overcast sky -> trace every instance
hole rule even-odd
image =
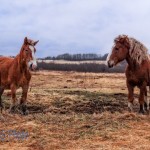
[[[40,41],[37,46],[37,57],[53,56],[64,53],[89,53],[89,52],[93,53],[102,54],[107,53],[110,51],[113,44],[113,40],[117,35],[122,34],[126,34],[130,36],[134,37],[145,44],[150,49],[150,0],[80,0],[0,0],[0,55],[16,55],[19,51],[23,42],[25,36],[26,36],[34,40],[38,40]]]

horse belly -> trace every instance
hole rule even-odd
[[[134,77],[128,79],[129,83],[135,86],[141,86],[143,83],[144,82],[146,81],[144,77],[136,78],[137,77],[132,78]]]
[[[7,80],[2,79],[1,82],[1,87],[3,87],[5,89],[10,89],[10,85]]]

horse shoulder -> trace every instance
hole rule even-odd
[[[23,83],[28,84],[29,84],[29,83],[31,79],[31,75],[30,71],[28,71],[24,74],[22,74],[21,79]]]
[[[26,75],[27,80],[30,82],[31,78],[31,74],[29,70]]]

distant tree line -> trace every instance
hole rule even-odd
[[[43,58],[40,59],[44,60],[63,60],[74,61],[78,61],[93,60],[102,60],[100,61],[106,60],[108,54],[100,55],[94,53],[80,54],[74,54],[64,53],[66,54],[62,54],[55,57],[53,56],[54,57],[50,56]]]
[[[69,64],[64,62],[63,64],[60,64],[56,62],[55,63],[51,62],[49,63],[43,62],[39,62],[38,65],[38,69],[41,70],[45,70],[62,71],[69,71],[86,72],[94,72],[99,73],[97,72],[106,73],[124,73],[125,71],[126,66],[126,62],[125,61],[123,62],[119,65],[115,66],[115,67],[110,69],[106,64],[98,64],[100,63],[91,62],[85,63],[87,62],[81,63],[73,63]]]
[[[92,53],[84,54],[74,54],[64,53],[66,54],[59,55],[55,57],[51,57],[51,56],[40,59],[44,61],[40,62],[38,62],[38,69],[41,70],[45,70],[62,71],[69,71],[86,72],[94,72],[111,73],[122,73],[125,71],[126,65],[126,61],[124,61],[115,67],[110,69],[105,63],[101,63],[95,62],[92,60],[106,61],[108,54],[100,55]],[[84,61],[80,63],[74,63],[76,62],[71,63],[67,63],[67,61]],[[62,63],[58,63],[57,60],[66,60]],[[55,60],[57,61],[47,62],[43,60]],[[90,62],[85,62],[88,61]]]

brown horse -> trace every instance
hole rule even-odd
[[[30,69],[33,70],[35,70],[37,66],[37,64],[35,54],[36,50],[34,46],[38,43],[38,41],[34,41],[29,39],[26,37],[23,44],[19,54],[14,58],[4,57],[0,57],[0,104],[1,112],[3,107],[3,106],[1,97],[5,89],[11,89],[12,103],[10,107],[10,112],[15,112],[16,106],[16,91],[20,86],[22,89],[22,96],[20,102],[20,106],[21,110],[24,115],[27,114],[26,102],[28,89],[29,88],[29,84],[31,77]]]
[[[109,56],[108,54],[107,61],[108,65],[110,68],[114,66],[120,62],[124,60],[126,60],[128,64],[127,68],[126,69],[126,82],[128,90],[128,107],[131,112],[133,110],[133,106],[134,96],[133,98],[134,91],[134,87],[136,86],[140,89],[140,93],[139,98],[140,108],[139,113],[144,113],[144,105],[148,113],[149,111],[149,101],[147,98],[147,90],[146,88],[148,84],[149,86],[150,76],[150,61],[148,51],[146,47],[140,42],[133,38],[131,38],[125,35],[119,35],[114,41],[114,45],[112,49],[112,51]]]

